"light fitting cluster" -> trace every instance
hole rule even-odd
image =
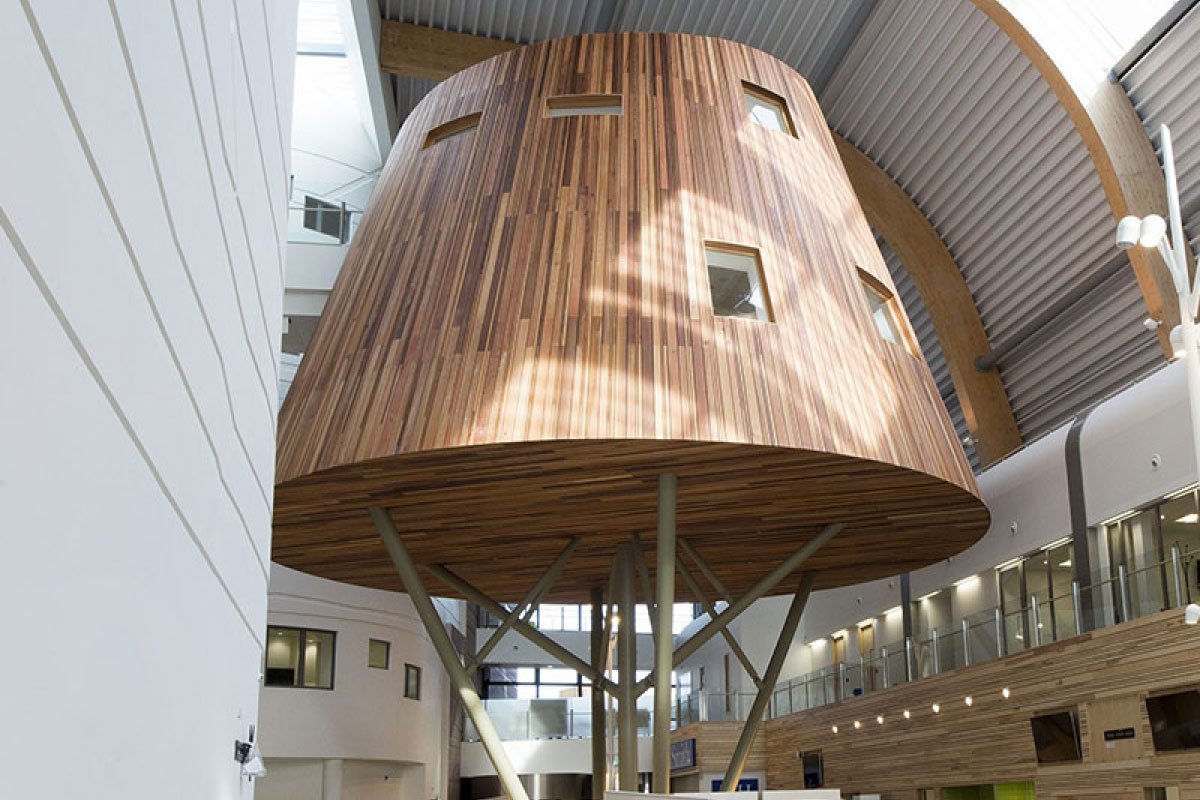
[[[963,699],[964,706],[972,709],[975,705],[975,698],[970,695],[966,695]],[[937,715],[941,713],[942,707],[940,703],[935,702],[930,705],[930,710],[933,715]],[[1000,697],[1004,700],[1008,700],[1011,696],[1011,690],[1007,687],[1003,687],[1000,692]],[[904,708],[901,714],[904,720],[911,720],[913,717],[913,710]],[[885,716],[881,714],[876,716],[875,720],[878,726],[883,726],[885,723]],[[854,720],[852,724],[855,730],[861,730],[863,726],[862,720]],[[832,734],[839,734],[839,726],[835,724],[831,726]]]

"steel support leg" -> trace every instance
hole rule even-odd
[[[793,639],[815,579],[814,573],[805,573],[794,596],[767,668],[737,743],[722,785],[722,791],[734,791],[741,776],[753,741],[756,736]]]
[[[677,555],[677,569],[692,593],[696,596],[710,619],[716,618],[717,614],[716,608],[693,575],[683,558]],[[720,633],[753,682],[756,688],[762,683],[757,671],[727,626]]]
[[[839,522],[825,527],[814,537],[759,580],[751,589],[732,603],[705,626],[676,649],[672,658],[673,668],[694,653],[713,636],[717,634],[742,613],[755,601],[763,596],[782,581],[842,530],[845,526]],[[638,682],[636,693],[640,694],[650,687],[651,682],[648,678]]]
[[[657,615],[657,637],[655,643],[655,686],[652,749],[653,779],[653,793],[670,794],[670,730],[673,641],[673,609],[675,593],[676,529],[676,500],[677,480],[675,474],[662,474],[659,478],[656,573],[657,593],[655,608]]]
[[[503,748],[500,738],[455,650],[442,621],[438,615],[409,554],[388,512],[378,507],[371,507],[370,513],[409,595],[453,686],[460,696],[465,710],[475,727],[483,747],[496,771],[502,788],[511,800],[529,800],[527,793]]]
[[[572,538],[547,570],[526,595],[520,604],[505,617],[499,627],[473,657],[472,663],[468,667],[468,674],[473,674],[497,645],[509,629],[519,621],[528,621],[541,599],[541,597],[551,588],[580,541],[576,538]]]
[[[602,800],[605,787],[606,759],[605,710],[605,695],[599,686],[593,685],[591,689],[591,748],[592,770],[592,800]],[[603,591],[599,588],[593,588],[590,595],[591,607],[591,658],[593,666],[599,670],[603,669],[605,654],[608,645],[603,610]]]
[[[619,621],[617,632],[618,664],[617,699],[618,767],[619,790],[625,792],[636,792],[638,787],[636,695],[634,691],[636,670],[636,617],[634,592],[633,559],[630,543],[618,544],[616,557],[617,585],[616,590]]]

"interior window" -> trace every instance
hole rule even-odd
[[[710,243],[705,248],[708,274],[714,314],[768,322],[774,321],[757,250]]]
[[[546,99],[546,117],[552,117],[610,115],[622,115],[622,96],[617,94],[574,94],[553,96]]]
[[[796,133],[786,102],[782,97],[762,88],[743,81],[744,98],[752,120],[756,123],[766,128],[788,134],[795,137]]]
[[[896,314],[895,299],[887,289],[875,279],[860,269],[859,276],[865,298],[877,331],[880,337],[892,344],[903,345],[903,340],[900,330],[899,321]]]

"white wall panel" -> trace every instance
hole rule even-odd
[[[0,68],[21,79],[6,81],[0,95],[20,120],[0,131],[0,337],[0,376],[11,390],[0,394],[0,512],[12,539],[0,566],[0,603],[27,613],[11,615],[10,629],[30,657],[5,660],[0,679],[13,688],[0,745],[21,768],[6,787],[14,796],[158,798],[168,784],[179,798],[249,797],[251,790],[231,756],[233,742],[256,721],[269,553],[282,242],[291,63],[268,50],[268,36],[284,43],[295,37],[293,4],[238,0],[238,24],[230,2],[220,23],[223,48],[210,47],[193,1],[68,3],[20,0],[0,9]],[[228,168],[222,139],[275,159],[259,194],[233,192],[244,168],[256,168],[231,145]],[[249,95],[271,128],[255,133]],[[232,80],[238,75],[249,88],[239,106]],[[205,12],[221,18],[221,3],[204,3]]]

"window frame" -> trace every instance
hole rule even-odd
[[[578,94],[563,94],[547,96],[543,104],[543,117],[548,118],[568,118],[582,116],[624,116],[623,95],[611,93],[580,93]],[[610,110],[615,107],[616,111]]]
[[[367,662],[368,668],[385,670],[390,670],[390,659],[391,643],[390,641],[369,637],[368,642],[368,657]],[[371,646],[376,643],[380,643],[385,646],[384,655],[384,663],[382,667],[371,663]]]
[[[755,125],[776,133],[782,133],[798,139],[799,135],[790,111],[790,106],[785,97],[764,87],[743,79],[741,83],[743,91],[742,101],[751,120]],[[759,101],[776,107],[785,123],[786,130],[778,131],[763,124],[755,119],[749,105],[746,101],[747,96],[752,96]]]
[[[405,663],[403,693],[403,698],[421,701],[422,677],[422,670],[420,666],[409,663]],[[416,676],[414,694],[410,694],[410,676]]]
[[[855,267],[871,327],[877,337],[887,345],[900,347],[911,355],[915,355],[917,351],[904,321],[898,299],[893,291],[874,275],[860,267]],[[884,337],[878,329],[870,299],[866,294],[869,290],[883,300],[883,305],[892,328],[899,341],[893,342]]]
[[[333,691],[336,684],[337,660],[337,631],[315,628],[284,625],[267,625],[267,640],[268,646],[263,652],[263,686],[269,688],[319,690],[324,691]],[[271,633],[278,630],[299,632],[302,650],[297,665],[295,673],[295,682],[291,684],[267,683],[268,668],[267,663],[267,654]],[[328,634],[331,638],[330,643],[331,652],[330,665],[329,686],[316,685],[310,686],[304,684],[305,662],[303,651],[303,647],[308,633]]]
[[[709,239],[704,239],[703,246],[704,277],[707,285],[710,310],[715,318],[737,320],[759,324],[775,324],[776,320],[775,308],[773,303],[760,248],[753,246]],[[729,314],[721,314],[717,312],[712,291],[711,267],[708,256],[710,250],[727,254],[752,258],[756,266],[760,292],[767,319],[741,317]]]
[[[426,150],[440,143],[478,128],[481,122],[482,112],[477,111],[450,120],[432,128],[427,133],[422,148]]]

